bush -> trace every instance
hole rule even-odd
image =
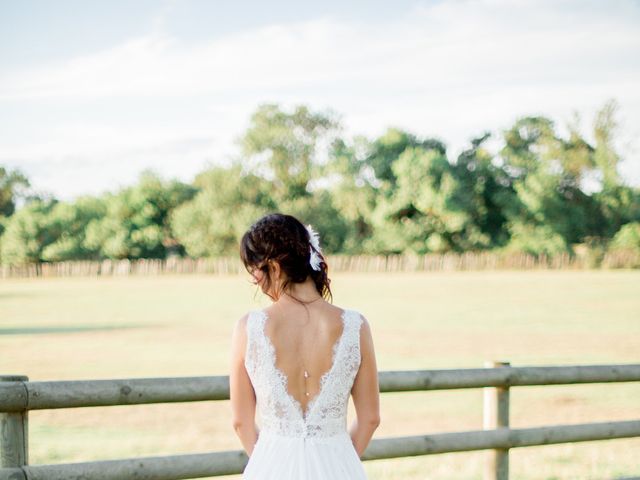
[[[640,268],[640,222],[633,222],[625,224],[621,227],[612,239],[609,244],[605,258],[603,262],[603,267],[614,268]]]
[[[619,250],[631,250],[640,253],[640,222],[632,222],[622,226],[614,236],[611,241],[609,247],[610,251]]]

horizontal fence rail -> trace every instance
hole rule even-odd
[[[2,376],[6,380],[0,383],[0,411],[13,411],[158,403],[224,400],[229,400],[229,376],[208,376],[165,378],[145,378],[94,380],[52,381],[11,381],[12,376]],[[379,372],[379,392],[392,392],[461,389],[467,388],[594,383],[629,382],[640,381],[640,364],[527,367],[506,367],[498,368],[387,371]]]
[[[331,272],[392,272],[514,269],[577,269],[600,268],[640,268],[640,253],[632,250],[608,251],[601,259],[595,260],[587,254],[571,255],[565,252],[553,255],[541,254],[537,255],[521,252],[501,253],[497,252],[431,253],[419,255],[405,254],[372,255],[368,254],[356,255],[327,255],[327,262]],[[55,262],[43,262],[20,265],[0,265],[0,278],[47,277],[99,276],[155,275],[162,274],[231,274],[246,273],[238,256],[193,259],[173,256],[166,259],[132,259],[78,260]]]
[[[362,458],[366,460],[456,452],[470,451],[488,449],[499,449],[607,439],[626,438],[640,436],[640,420],[636,421],[626,421],[562,425],[530,428],[486,430],[457,432],[378,439],[373,441]]]
[[[616,422],[486,431],[469,431],[390,438],[373,439],[362,457],[365,461],[371,460],[499,448],[510,448],[607,439],[627,438],[640,436],[640,421]],[[242,451],[227,451],[221,452],[177,455],[49,465],[23,466],[26,476],[16,468],[0,468],[0,480],[121,480],[125,479],[148,480],[163,480],[186,479],[236,474],[241,473],[248,459]]]
[[[27,377],[16,375],[0,375],[0,480],[174,480],[226,475],[242,473],[248,458],[243,450],[46,465],[28,465],[27,415],[29,410],[216,400],[229,400],[229,376],[60,381],[28,381]],[[380,392],[419,391],[470,388],[485,388],[485,398],[485,430],[373,439],[361,458],[366,461],[371,460],[465,451],[490,450],[484,479],[508,479],[508,450],[512,448],[575,442],[636,437],[640,436],[640,420],[549,426],[513,429],[508,427],[508,388],[518,386],[626,382],[640,381],[640,364],[531,367],[512,367],[504,363],[492,364],[480,369],[420,370],[410,371],[379,371]]]

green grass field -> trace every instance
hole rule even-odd
[[[331,277],[335,305],[360,310],[372,325],[379,370],[482,367],[485,360],[509,360],[513,366],[640,363],[640,271],[499,271],[483,272],[364,274],[336,274]],[[229,342],[234,322],[249,309],[267,306],[270,300],[249,284],[248,276],[193,276],[0,280],[0,374],[25,374],[32,380],[54,380],[213,375],[228,375]],[[29,459],[31,464],[70,462],[234,449],[242,448],[230,425],[229,401],[36,411],[29,412]],[[511,392],[511,425],[517,427],[588,422],[640,419],[640,383],[513,388]],[[513,449],[510,454],[511,479],[609,479],[640,475],[640,438]],[[373,438],[482,428],[482,393],[481,389],[450,391],[387,393],[381,395],[382,423]],[[364,462],[370,479],[481,479],[484,451]],[[350,424],[355,410],[349,404]]]

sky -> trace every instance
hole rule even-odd
[[[134,183],[141,171],[151,168],[164,177],[191,182],[196,174],[213,165],[224,165],[239,154],[238,139],[248,127],[251,115],[261,103],[278,103],[286,110],[302,103],[314,111],[331,111],[339,115],[345,136],[364,135],[372,139],[390,127],[404,128],[420,137],[437,137],[446,143],[451,160],[475,137],[489,129],[496,139],[521,116],[544,115],[554,121],[561,135],[577,113],[583,134],[590,140],[594,115],[610,98],[618,102],[616,148],[621,156],[620,173],[627,184],[640,185],[640,0],[485,0],[305,2],[282,1],[126,0],[0,0],[0,166],[20,170],[28,177],[34,190],[64,200],[116,190]]]

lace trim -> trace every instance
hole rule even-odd
[[[265,333],[265,326],[268,315],[263,310],[251,310],[247,320],[247,348],[245,354],[245,365],[255,391],[261,421],[261,429],[288,436],[302,436],[325,437],[345,432],[348,401],[355,377],[358,371],[361,359],[360,348],[360,327],[362,323],[362,316],[355,310],[344,309],[342,314],[343,330],[338,340],[333,344],[331,368],[320,377],[319,391],[307,405],[306,413],[302,411],[302,404],[287,391],[287,376],[276,365],[276,355],[275,348]]]
[[[347,317],[349,312],[345,310],[341,313],[342,331],[338,339],[333,345],[332,349],[331,366],[320,378],[319,385],[319,391],[307,404],[307,409],[303,411],[302,404],[292,395],[288,392],[288,377],[282,370],[277,367],[277,357],[274,345],[264,330],[268,316],[264,310],[257,311],[261,315],[260,328],[260,332],[269,353],[270,363],[275,373],[279,378],[283,388],[284,394],[288,397],[301,418],[305,421],[307,421],[311,412],[319,397],[323,395],[324,386],[331,373],[335,370],[337,354],[341,346],[344,342],[344,339],[348,330]]]

